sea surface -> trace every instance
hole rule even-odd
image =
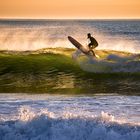
[[[140,96],[130,96],[106,95],[96,95],[92,96],[82,95],[68,95],[57,95],[37,94],[33,95],[29,94],[20,94],[0,94],[0,140],[11,140],[11,138],[15,140],[78,140],[134,140],[139,140],[140,136]]]
[[[140,20],[9,20],[0,19],[0,24],[0,140],[87,140],[140,140],[140,54]],[[87,33],[91,33],[98,41],[99,45],[96,51],[100,58],[96,59],[91,59],[83,55],[79,56],[76,59],[72,57],[76,50],[72,44],[68,41],[67,37],[72,36],[85,46],[87,45]]]
[[[66,48],[69,47],[73,47],[71,43],[67,40],[67,36],[72,36],[82,43],[83,45],[87,45],[87,33],[91,33],[97,40],[99,43],[99,45],[98,49],[109,49],[113,50],[124,51],[134,53],[138,53],[140,52],[139,47],[140,49],[140,20],[0,20],[0,49],[3,50],[35,50],[40,48],[55,47],[62,47]]]

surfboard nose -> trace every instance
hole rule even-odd
[[[68,39],[72,37],[68,36]]]
[[[71,41],[72,37],[70,36],[68,36],[68,40]]]

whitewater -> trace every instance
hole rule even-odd
[[[35,95],[25,94],[1,94],[0,97],[0,140],[11,140],[11,138],[15,140],[63,140],[100,140],[127,140],[139,140],[140,136],[140,109],[139,111],[140,102],[139,104],[140,97],[134,96],[119,96],[116,94],[115,96],[107,95],[98,95],[90,96],[81,95],[77,96],[71,95],[48,95],[39,94]]]

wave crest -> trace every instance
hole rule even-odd
[[[63,116],[59,117],[56,117],[54,113],[50,112],[46,109],[41,111],[37,113],[30,111],[33,109],[23,106],[25,107],[20,108],[20,119],[7,121],[3,122],[0,123],[0,136],[2,140],[18,139],[27,140],[27,139],[38,140],[40,139],[43,140],[49,139],[54,140],[65,140],[65,139],[69,140],[73,139],[74,140],[97,140],[101,139],[106,140],[117,140],[119,139],[124,140],[128,139],[129,140],[135,140],[139,138],[140,136],[140,126],[132,125],[124,123],[121,124],[116,121],[114,116],[104,112],[102,112],[100,117],[90,116],[92,117],[86,117],[78,116],[71,114],[67,113]]]

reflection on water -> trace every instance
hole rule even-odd
[[[116,74],[114,75],[110,74],[110,75],[97,74],[78,76],[74,73],[54,72],[56,73],[51,74],[51,73],[44,74],[37,76],[32,76],[24,77],[21,81],[20,77],[18,81],[11,81],[10,79],[14,79],[14,75],[12,78],[10,75],[9,79],[7,77],[7,82],[4,77],[3,80],[1,76],[0,83],[1,83],[0,88],[0,92],[6,92],[4,93],[15,92],[32,92],[39,93],[37,92],[44,93],[62,93],[77,94],[75,93],[83,94],[87,93],[91,94],[102,93],[115,93],[133,95],[140,95],[140,85],[139,87],[140,79],[136,77],[138,76],[131,76],[131,77],[127,75],[125,76],[121,76]]]
[[[59,73],[56,77],[57,81],[56,82],[56,87],[53,87],[57,89],[71,88],[75,88],[75,77],[71,74],[67,74]]]

